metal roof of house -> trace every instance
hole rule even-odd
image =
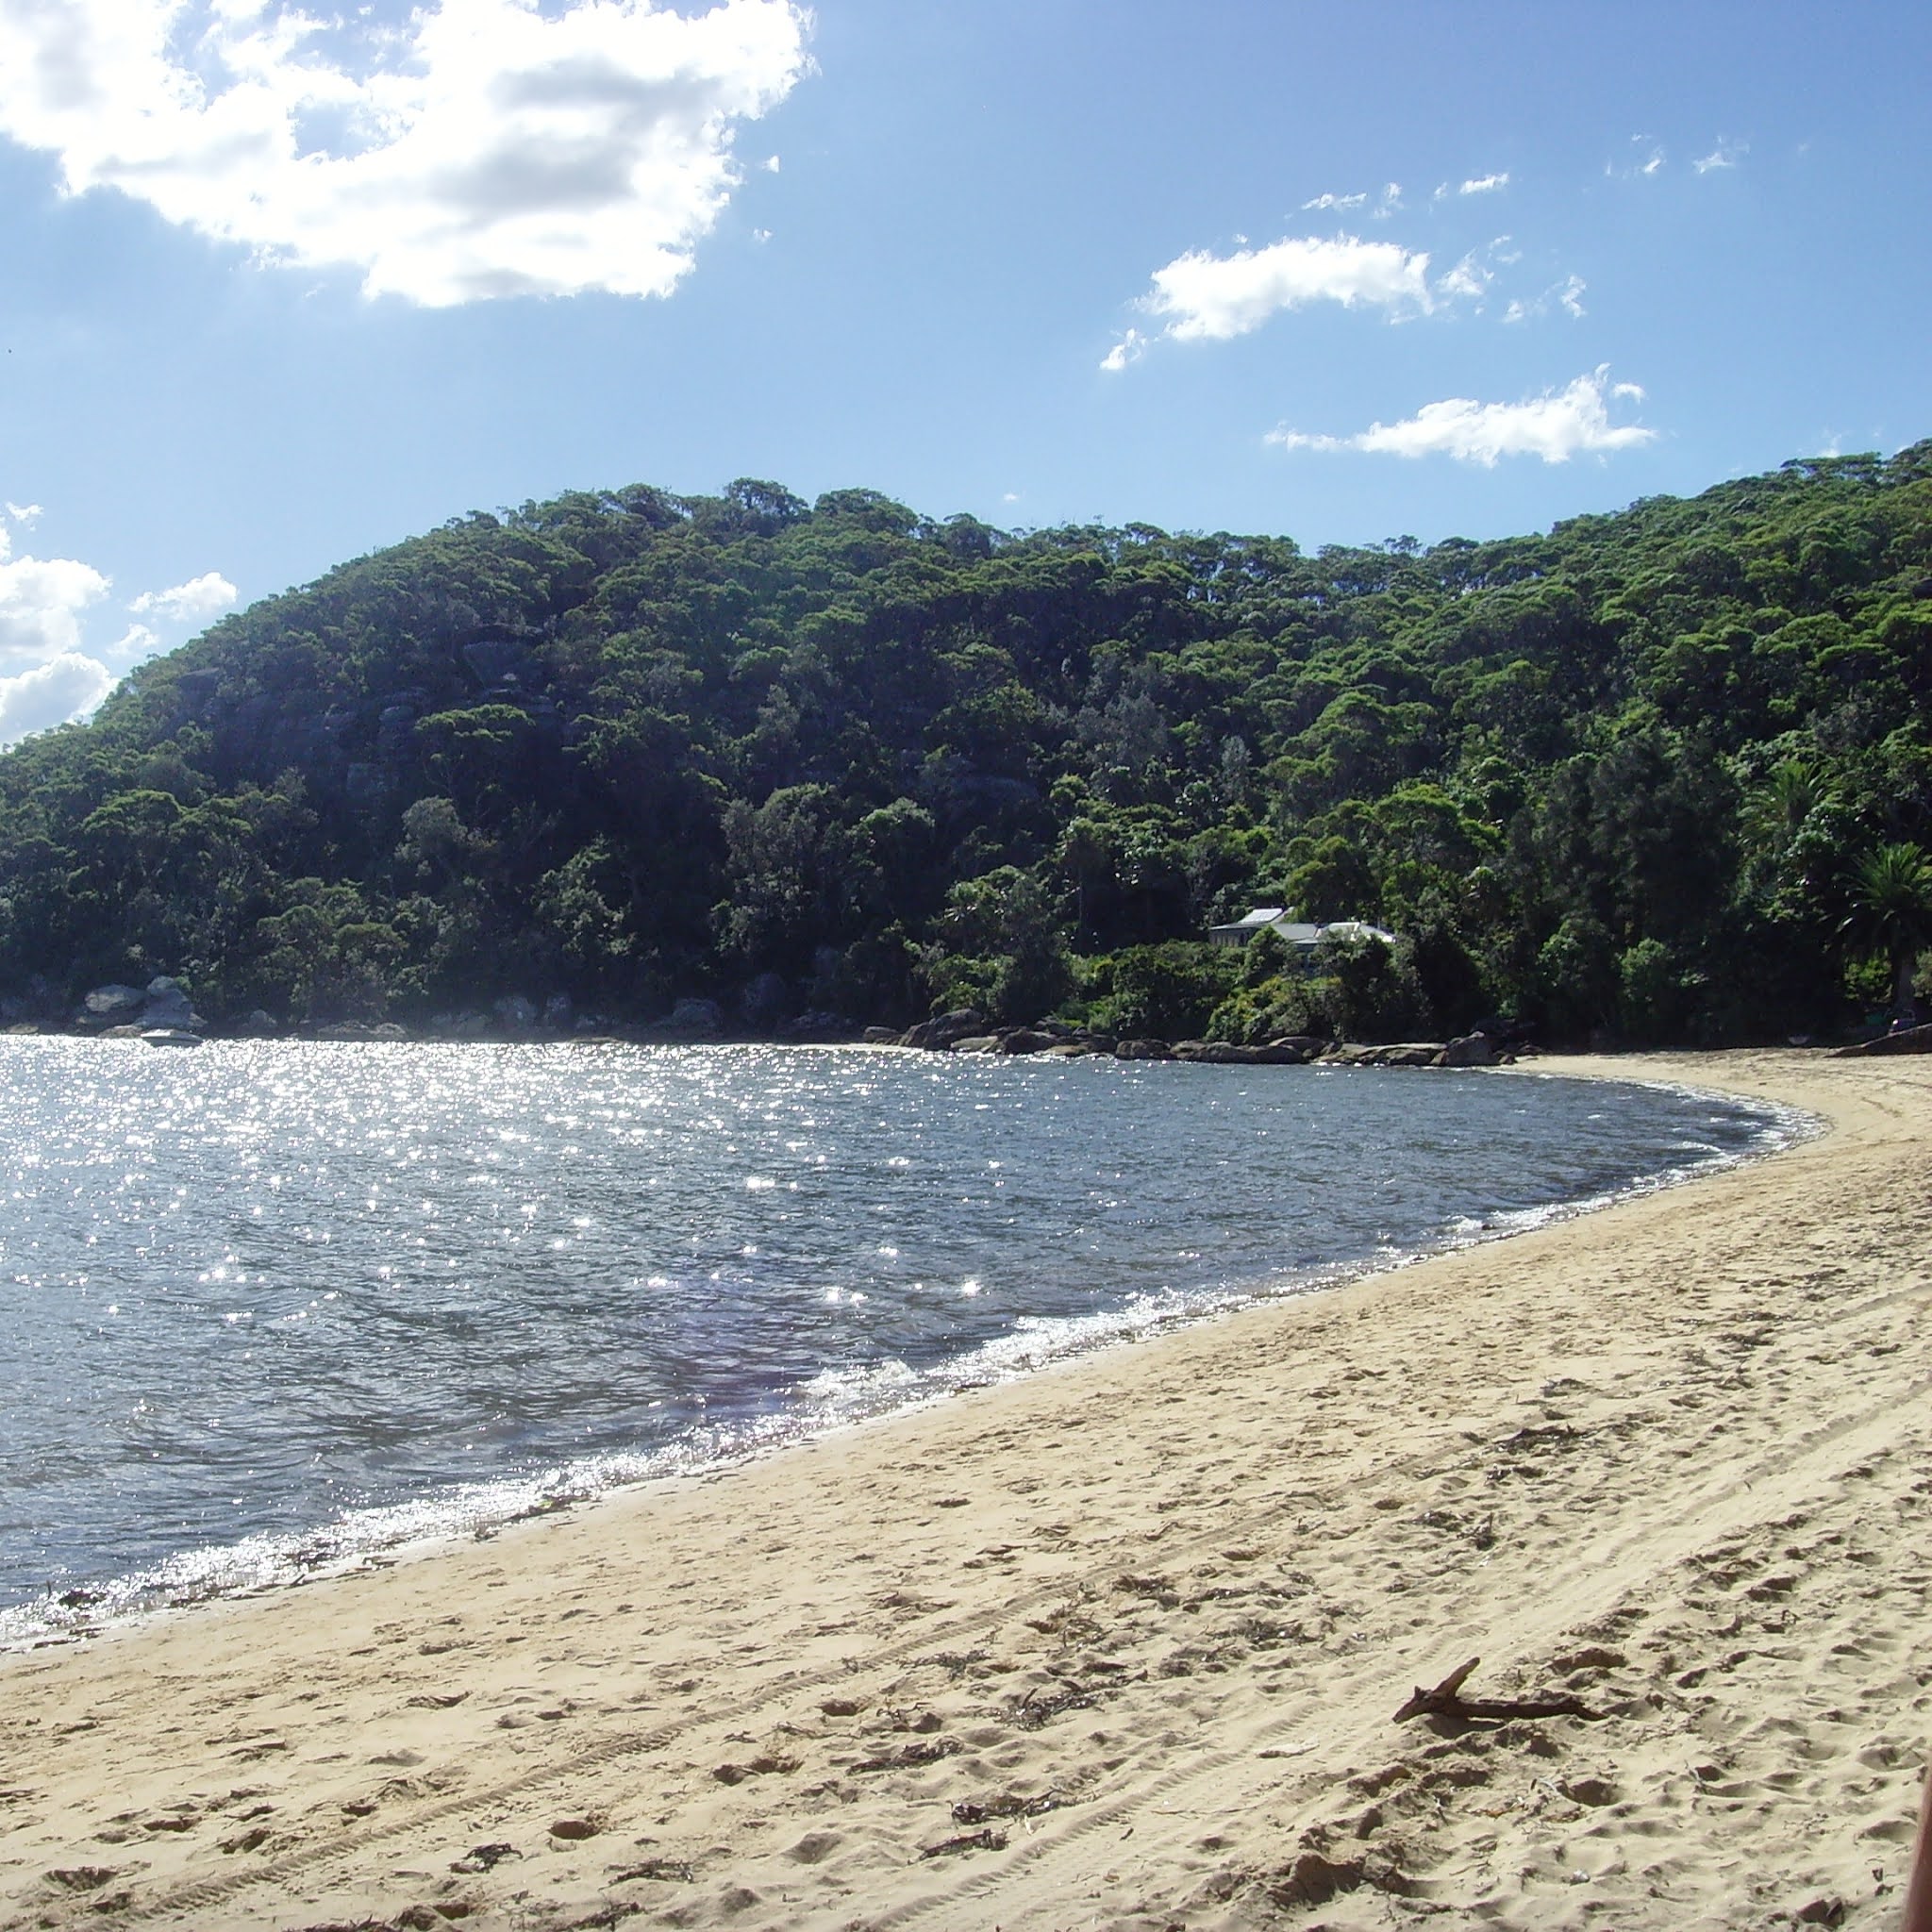
[[[1289,944],[1310,950],[1327,937],[1351,941],[1376,938],[1392,945],[1396,935],[1361,920],[1348,919],[1327,922],[1308,922],[1291,919],[1283,908],[1256,908],[1239,921],[1209,927],[1209,937],[1246,936],[1264,929],[1273,930]]]

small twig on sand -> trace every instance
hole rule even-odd
[[[1462,1697],[1461,1687],[1481,1660],[1473,1657],[1431,1689],[1417,1687],[1393,1716],[1398,1723],[1418,1717],[1441,1717],[1466,1722],[1503,1722],[1514,1719],[1531,1719],[1568,1715],[1595,1720],[1601,1716],[1572,1695],[1527,1699],[1474,1699]]]

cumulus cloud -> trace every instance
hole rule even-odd
[[[109,590],[109,579],[89,565],[72,558],[13,558],[9,533],[0,525],[0,676],[61,655],[76,652],[81,644],[81,614],[104,598]]]
[[[1226,258],[1191,250],[1155,272],[1152,290],[1141,305],[1150,313],[1167,319],[1166,335],[1176,340],[1225,340],[1254,331],[1276,312],[1319,301],[1378,308],[1394,314],[1429,309],[1428,255],[1411,253],[1393,243],[1366,242],[1345,235],[1331,239],[1289,238],[1260,249],[1242,249]]]
[[[1155,332],[1127,327],[1101,358],[1100,369],[1115,375],[1134,365],[1161,341],[1224,341],[1253,332],[1279,312],[1324,301],[1379,310],[1392,322],[1435,313],[1445,305],[1468,302],[1481,313],[1499,268],[1522,259],[1506,234],[1467,254],[1432,281],[1429,253],[1343,233],[1331,238],[1291,237],[1258,249],[1241,244],[1227,256],[1191,250],[1154,273],[1151,291],[1132,306],[1166,324]],[[1584,284],[1576,277],[1539,299],[1539,309],[1556,300],[1574,313]],[[1520,301],[1510,303],[1509,321],[1533,311]],[[1341,202],[1332,195],[1307,206]]]
[[[741,177],[731,149],[736,126],[769,112],[807,71],[808,13],[790,0],[725,0],[690,18],[645,0],[431,0],[391,29],[358,14],[325,22],[286,0],[0,0],[0,132],[58,158],[68,192],[110,188],[151,205],[168,221],[251,249],[258,258],[358,270],[365,291],[439,307],[492,297],[602,291],[631,296],[665,295],[677,284]]]
[[[1582,454],[1605,454],[1649,443],[1657,432],[1635,425],[1612,425],[1607,405],[1609,400],[1641,401],[1643,392],[1635,383],[1609,384],[1607,364],[1563,387],[1518,403],[1483,403],[1457,397],[1426,405],[1412,417],[1346,436],[1309,434],[1283,426],[1270,433],[1266,441],[1285,448],[1388,454],[1412,458],[1439,454],[1489,468],[1507,456],[1535,456],[1553,465]]]
[[[81,653],[67,651],[16,676],[0,676],[0,747],[5,747],[28,735],[87,715],[98,705],[116,681],[115,675],[97,660]]]
[[[169,590],[141,593],[126,608],[137,615],[151,613],[178,622],[191,623],[208,619],[233,607],[239,596],[235,586],[218,573],[211,571]]]
[[[14,556],[12,533],[0,522],[0,745],[92,711],[122,675],[237,601],[237,589],[220,572],[208,571],[170,589],[140,594],[127,605],[128,611],[153,621],[128,623],[112,643],[98,644],[87,637],[88,614],[108,598],[112,587],[108,575],[77,558]],[[15,524],[30,524],[40,513],[39,507],[8,505],[5,512]]]

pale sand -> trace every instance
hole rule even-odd
[[[1835,1131],[1769,1161],[1297,1303],[1263,1307],[706,1480],[634,1495],[384,1571],[193,1613],[114,1641],[35,1653],[0,1667],[0,1912],[7,1924],[531,1926],[1379,1927],[1421,1918],[1516,1928],[1891,1925],[1932,1724],[1932,1405],[1927,1405],[1932,1062],[1767,1054],[1545,1066],[1684,1079],[1781,1098],[1828,1116]],[[1392,1716],[1406,1693],[1479,1654],[1472,1695],[1572,1690],[1598,1713],[1442,1735]],[[1027,1797],[1057,1807],[976,1824],[949,1808]]]

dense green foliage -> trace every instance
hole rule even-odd
[[[174,972],[213,1018],[261,1008],[286,1021],[417,1016],[516,991],[637,1016],[706,993],[770,1024],[804,1008],[898,1020],[967,998],[1012,1019],[1076,1009],[1128,1031],[1440,1033],[1504,1009],[1555,1037],[1727,1040],[1824,1028],[1909,982],[1932,909],[1932,443],[1894,457],[1824,459],[1514,540],[1301,552],[1288,540],[1078,527],[1008,536],[964,516],[936,524],[865,490],[804,502],[765,482],[687,499],[641,487],[467,517],[240,613],[129,678],[90,724],[40,736],[0,758],[0,995]],[[1262,901],[1391,926],[1401,944],[1337,953],[1311,980],[1269,944],[1221,954],[1199,942],[1206,925]]]

